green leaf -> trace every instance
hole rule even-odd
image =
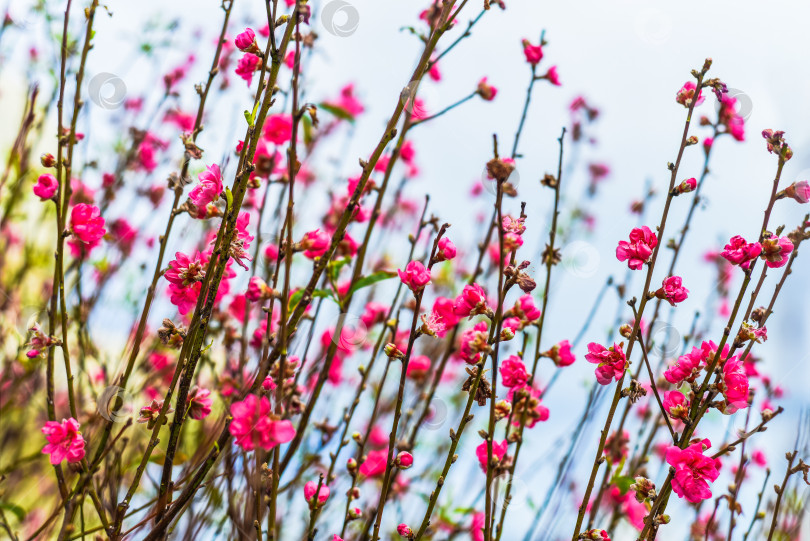
[[[304,141],[305,144],[310,144],[313,139],[313,128],[311,120],[308,116],[303,116],[302,118]]]
[[[254,118],[252,114],[247,110],[245,110],[244,113],[245,118],[249,126],[252,127],[254,126]]]
[[[350,257],[347,256],[341,259],[330,261],[328,265],[330,279],[332,282],[336,282],[338,278],[340,272],[343,267],[351,261]]]
[[[297,291],[290,297],[288,310],[291,312],[295,309],[303,296],[304,290]],[[321,298],[326,297],[331,298],[335,301],[334,296],[331,290],[319,289],[313,290],[312,297],[315,298]]]
[[[349,296],[358,290],[372,285],[378,282],[392,278],[398,275],[397,273],[392,271],[379,271],[361,278],[355,282],[348,292]]]
[[[630,487],[635,481],[633,477],[627,476],[617,476],[612,479],[612,483],[620,489],[622,495],[626,494],[630,488]]]
[[[323,103],[318,104],[319,108],[324,110],[341,119],[346,120],[353,123],[356,118],[344,109],[327,103]]]
[[[227,209],[229,210],[233,208],[233,197],[232,193],[228,187],[225,188],[225,192],[227,203]]]
[[[25,510],[19,506],[15,504],[10,503],[0,502],[0,509],[4,509],[9,511],[13,513],[17,518],[19,522],[23,522],[26,514]]]

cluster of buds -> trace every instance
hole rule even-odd
[[[508,266],[503,270],[508,282],[515,284],[525,293],[531,293],[536,287],[536,282],[527,274],[523,271],[530,265],[529,261],[522,261],[516,268],[513,264]]]
[[[743,321],[737,336],[736,339],[736,343],[740,345],[744,344],[749,341],[753,341],[757,343],[761,343],[767,340],[767,328],[764,326],[760,327],[756,327],[745,321]]]
[[[500,421],[501,419],[508,418],[512,410],[512,406],[510,402],[505,400],[502,400],[495,404],[495,417],[496,421]],[[513,434],[517,434],[514,431]]]
[[[793,152],[787,143],[784,138],[784,131],[777,131],[770,129],[766,129],[762,131],[762,137],[766,140],[769,153],[773,153],[775,152],[781,156],[786,162],[792,158]]]
[[[635,476],[635,482],[628,487],[634,491],[636,500],[640,503],[650,500],[654,500],[657,496],[655,484],[645,477],[639,476]]]
[[[158,336],[162,344],[174,349],[178,349],[182,346],[186,333],[186,329],[182,325],[178,327],[169,319],[163,319],[162,326],[157,332]]]
[[[39,324],[35,323],[29,330],[31,336],[26,345],[31,348],[26,354],[28,358],[34,358],[40,355],[43,351],[52,346],[61,344],[60,341],[45,334],[41,329]]]
[[[582,540],[593,541],[611,541],[610,537],[606,531],[601,529],[591,529],[584,532],[579,535],[578,539]]]
[[[502,188],[503,193],[514,198],[517,194],[515,187],[508,180],[515,169],[515,165],[514,161],[508,158],[505,159],[495,158],[486,163],[486,169],[488,177],[495,180]]]

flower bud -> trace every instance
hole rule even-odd
[[[404,357],[404,353],[398,349],[395,343],[387,343],[384,349],[385,354],[390,358],[403,359]]]
[[[362,517],[362,512],[359,508],[355,507],[356,508],[351,508],[348,513],[348,519],[351,520],[355,520],[361,517]]]
[[[42,165],[47,168],[53,167],[56,163],[56,159],[52,154],[48,153],[41,154],[40,160]]]
[[[619,331],[621,336],[625,338],[629,339],[632,333],[633,328],[634,327],[628,324],[623,324],[622,326],[621,324]]]
[[[411,528],[403,523],[398,525],[397,530],[400,536],[404,537],[408,539],[413,539],[415,534]]]
[[[401,451],[396,457],[396,464],[399,469],[406,469],[410,468],[413,464],[413,456],[409,452]]]
[[[355,459],[353,458],[349,458],[346,465],[347,469],[350,473],[352,473],[356,472],[358,465]]]
[[[695,190],[697,186],[697,182],[695,178],[690,178],[685,180],[675,187],[673,191],[673,195],[677,196],[678,195],[691,192]]]
[[[801,204],[806,204],[810,199],[810,184],[806,181],[799,181],[801,182],[796,182],[787,187],[783,192],[783,197],[789,197]]]

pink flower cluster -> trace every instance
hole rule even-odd
[[[229,430],[236,444],[246,451],[250,451],[258,447],[265,450],[269,450],[280,444],[290,442],[295,435],[295,430],[290,420],[277,420],[271,417],[269,400],[265,395],[260,398],[250,393],[244,400],[231,404],[230,411],[233,419],[229,426]]]
[[[614,344],[611,348],[606,348],[602,345],[597,343],[588,343],[588,352],[585,357],[588,362],[598,365],[595,372],[598,383],[602,385],[608,385],[614,378],[617,382],[621,379],[628,364],[621,345]]]
[[[713,497],[709,486],[709,482],[713,482],[719,477],[720,461],[704,455],[704,450],[712,446],[708,439],[704,439],[689,446],[683,450],[676,446],[670,446],[666,452],[666,462],[676,470],[672,482],[672,488],[677,495],[692,503],[696,503]]]
[[[48,443],[43,447],[42,452],[50,455],[50,462],[54,465],[59,464],[66,459],[70,463],[78,463],[85,457],[85,441],[79,430],[79,424],[77,420],[72,417],[64,420],[60,423],[53,421],[47,421],[41,431],[45,434]]]
[[[616,250],[616,256],[619,261],[628,261],[628,265],[630,269],[635,270],[641,269],[643,265],[649,261],[658,242],[657,235],[646,226],[639,228],[635,228],[630,232],[629,241],[620,241]]]

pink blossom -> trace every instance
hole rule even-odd
[[[399,535],[408,539],[413,539],[414,535],[415,535],[412,529],[407,525],[402,523],[397,526],[397,531]]]
[[[510,340],[514,337],[516,333],[521,327],[521,320],[516,317],[508,317],[503,322],[501,334],[501,340],[504,341]]]
[[[364,107],[354,94],[354,84],[348,84],[340,90],[340,96],[336,99],[327,101],[326,104],[334,108],[337,108],[342,110],[349,115],[352,119],[360,114],[364,111]]]
[[[525,38],[522,42],[524,54],[527,62],[534,66],[538,64],[543,57],[542,45],[533,45]]]
[[[232,403],[230,409],[233,419],[229,426],[230,433],[234,436],[236,444],[246,451],[250,451],[257,447],[268,451],[279,444],[291,441],[295,435],[295,430],[290,420],[276,420],[270,416],[270,404],[266,395],[260,398],[250,393],[243,401]]]
[[[235,37],[234,43],[239,50],[245,52],[256,52],[252,50],[255,46],[255,33],[251,28],[247,28]]]
[[[473,514],[472,522],[470,527],[470,531],[471,535],[473,541],[484,541],[484,536],[483,532],[485,524],[486,518],[485,513],[481,512],[477,512]]]
[[[330,490],[328,486],[321,484],[319,488],[318,483],[309,480],[304,487],[304,492],[305,500],[311,504],[314,503],[313,500],[317,491],[317,502],[322,505],[326,502],[330,494]]]
[[[551,348],[546,354],[558,367],[569,366],[575,362],[575,357],[571,351],[571,346],[568,340],[563,340]]]
[[[168,289],[170,297],[170,302],[174,305],[178,307],[178,311],[183,315],[187,314],[196,304],[201,290],[202,284],[198,282],[188,287],[181,287],[174,284],[170,284]]]
[[[526,384],[529,378],[529,374],[522,359],[516,355],[512,355],[503,360],[499,368],[503,384],[507,387],[511,387],[522,386]]]
[[[364,312],[360,319],[367,328],[370,328],[376,324],[384,322],[389,310],[388,306],[384,304],[372,301],[366,304]]]
[[[787,187],[784,191],[787,196],[802,204],[806,204],[810,199],[810,184],[806,181],[800,181],[794,183]]]
[[[733,265],[739,265],[744,269],[748,269],[752,260],[759,256],[762,250],[762,246],[758,243],[749,243],[742,237],[738,235],[731,238],[728,244],[726,244],[723,251],[720,255]]]
[[[666,452],[666,462],[676,470],[672,484],[672,488],[677,495],[692,503],[696,503],[713,497],[708,483],[715,481],[719,476],[720,461],[702,454],[704,450],[712,445],[709,440],[705,439],[682,450],[674,445],[669,447]]]
[[[477,86],[477,92],[484,100],[488,101],[492,101],[496,96],[498,92],[498,89],[487,82],[487,77],[483,77],[479,82]]]
[[[533,299],[528,293],[519,298],[512,310],[519,315],[522,314],[521,318],[528,322],[533,322],[540,318],[541,314],[540,309],[535,306]]]
[[[189,194],[189,198],[196,208],[197,212],[196,217],[202,219],[208,215],[208,205],[216,201],[224,190],[220,168],[216,163],[206,168],[206,170],[198,175],[198,179],[199,183],[193,188]]]
[[[175,257],[169,264],[169,269],[164,273],[164,277],[171,283],[184,288],[201,281],[205,276],[205,263],[202,261],[200,252],[195,252],[191,257],[181,252],[176,252]]]
[[[456,299],[453,308],[456,315],[460,317],[465,317],[484,313],[487,309],[486,293],[480,285],[476,284],[471,284],[464,287],[461,294]]]
[[[261,59],[255,55],[250,53],[246,53],[239,59],[235,73],[239,76],[250,86],[254,72],[255,72],[261,69]]]
[[[250,279],[246,295],[245,295],[247,299],[252,302],[257,302],[266,300],[272,297],[272,290],[261,277],[254,276]]]
[[[527,428],[532,428],[539,422],[543,422],[547,421],[550,415],[550,410],[541,403],[542,392],[538,389],[527,385],[511,387],[507,394],[507,401],[513,404],[513,417],[512,422],[513,426],[519,426],[523,425]]]
[[[33,193],[39,197],[43,201],[53,198],[58,189],[58,183],[55,177],[50,174],[44,174],[39,176],[37,182],[33,188]]]
[[[124,218],[120,218],[111,223],[111,232],[116,241],[116,245],[124,255],[130,255],[137,236],[137,230],[129,224],[129,222]]]
[[[447,330],[447,326],[442,316],[432,311],[430,314],[423,314],[420,316],[423,323],[421,330],[430,336],[439,337],[445,337]]]
[[[437,297],[432,308],[432,314],[439,318],[444,328],[435,331],[438,337],[442,338],[445,336],[448,329],[454,326],[459,322],[459,318],[454,311],[454,300],[443,297]]]
[[[321,231],[320,229],[316,229],[307,233],[306,233],[300,243],[301,247],[304,251],[304,256],[310,259],[323,256],[328,250],[331,240],[330,235],[325,231]]]
[[[696,84],[691,81],[687,81],[683,86],[676,94],[676,102],[687,108],[690,107],[695,96]],[[699,105],[705,101],[701,91],[698,96],[695,106]]]
[[[725,409],[728,414],[738,410],[748,407],[749,393],[749,381],[745,369],[743,361],[741,361],[737,355],[726,361],[723,367],[723,379],[722,392],[730,408]]]
[[[430,358],[424,355],[418,355],[411,358],[408,363],[406,374],[407,378],[423,382],[430,369],[431,363]]]
[[[627,260],[629,268],[633,270],[638,270],[642,268],[643,264],[647,263],[652,255],[653,249],[657,246],[658,242],[657,236],[646,225],[639,228],[634,228],[631,232],[629,237],[630,241],[620,241],[616,250],[616,256],[619,261],[623,261]]]
[[[457,251],[455,245],[446,237],[442,237],[438,243],[438,250],[436,254],[436,261],[442,261],[451,260],[456,257]]]
[[[168,111],[164,114],[163,121],[165,123],[173,124],[183,132],[191,132],[194,128],[196,120],[196,115],[180,111],[181,110],[173,109]]]
[[[267,117],[264,128],[264,136],[271,142],[277,145],[281,145],[287,143],[292,138],[292,115],[284,113],[272,115]]]
[[[664,376],[667,381],[676,385],[687,379],[694,378],[700,368],[706,364],[707,355],[705,350],[701,348],[693,347],[691,352],[681,356],[665,371]]]
[[[82,203],[73,207],[71,214],[71,229],[74,236],[89,248],[97,246],[101,239],[106,234],[105,221],[101,216],[98,207]]]
[[[673,306],[687,299],[689,290],[682,286],[682,278],[679,276],[671,276],[664,279],[661,288],[654,294],[659,298],[666,300]]]
[[[551,66],[544,77],[553,85],[557,86],[561,86],[561,84],[557,70],[557,66]]]
[[[461,344],[459,353],[462,359],[469,364],[476,364],[480,359],[480,352],[488,350],[488,327],[485,321],[480,321],[473,327],[464,331],[461,335],[460,340]]]
[[[365,461],[359,466],[359,473],[366,477],[373,477],[378,476],[385,472],[387,462],[388,448],[383,449],[368,451]]]
[[[208,416],[211,412],[211,406],[213,402],[210,396],[210,390],[194,387],[188,396],[188,403],[187,410],[190,417],[196,420],[200,420]]]
[[[745,119],[737,113],[737,99],[727,94],[723,94],[719,99],[720,105],[720,109],[718,113],[720,123],[726,128],[727,133],[731,134],[734,139],[738,141],[744,141],[744,125]]]
[[[412,454],[403,450],[402,452],[398,453],[395,460],[397,465],[400,469],[407,469],[413,466],[414,460]]]
[[[481,469],[485,473],[487,472],[488,444],[485,440],[476,449],[476,457],[478,458]],[[492,442],[492,458],[500,462],[506,454],[508,446],[507,440],[504,440],[499,443],[495,441]]]
[[[678,194],[689,193],[695,190],[697,186],[697,180],[694,178],[690,178],[683,181],[677,186],[675,188],[675,193]]]
[[[422,263],[418,261],[410,261],[406,266],[404,271],[398,269],[398,273],[402,283],[409,287],[412,291],[416,292],[421,290],[430,282],[431,276],[430,270],[424,267]]]
[[[596,343],[588,343],[588,353],[585,357],[587,361],[598,365],[595,371],[598,383],[602,385],[608,385],[615,378],[618,382],[623,375],[627,364],[626,358],[621,346],[614,343],[613,347],[608,348]]]
[[[786,265],[789,259],[789,255],[794,249],[793,243],[789,238],[773,236],[762,241],[762,252],[760,256],[764,259],[767,267],[772,268],[780,268]]]
[[[669,391],[664,394],[663,405],[666,412],[671,418],[685,421],[688,416],[689,402],[683,394],[679,391],[675,390],[676,391]]]
[[[42,452],[50,455],[50,462],[54,465],[59,464],[66,459],[70,463],[78,463],[85,457],[85,441],[79,430],[80,425],[77,420],[72,417],[64,420],[60,423],[53,421],[47,421],[42,429],[48,443],[43,447]]]

